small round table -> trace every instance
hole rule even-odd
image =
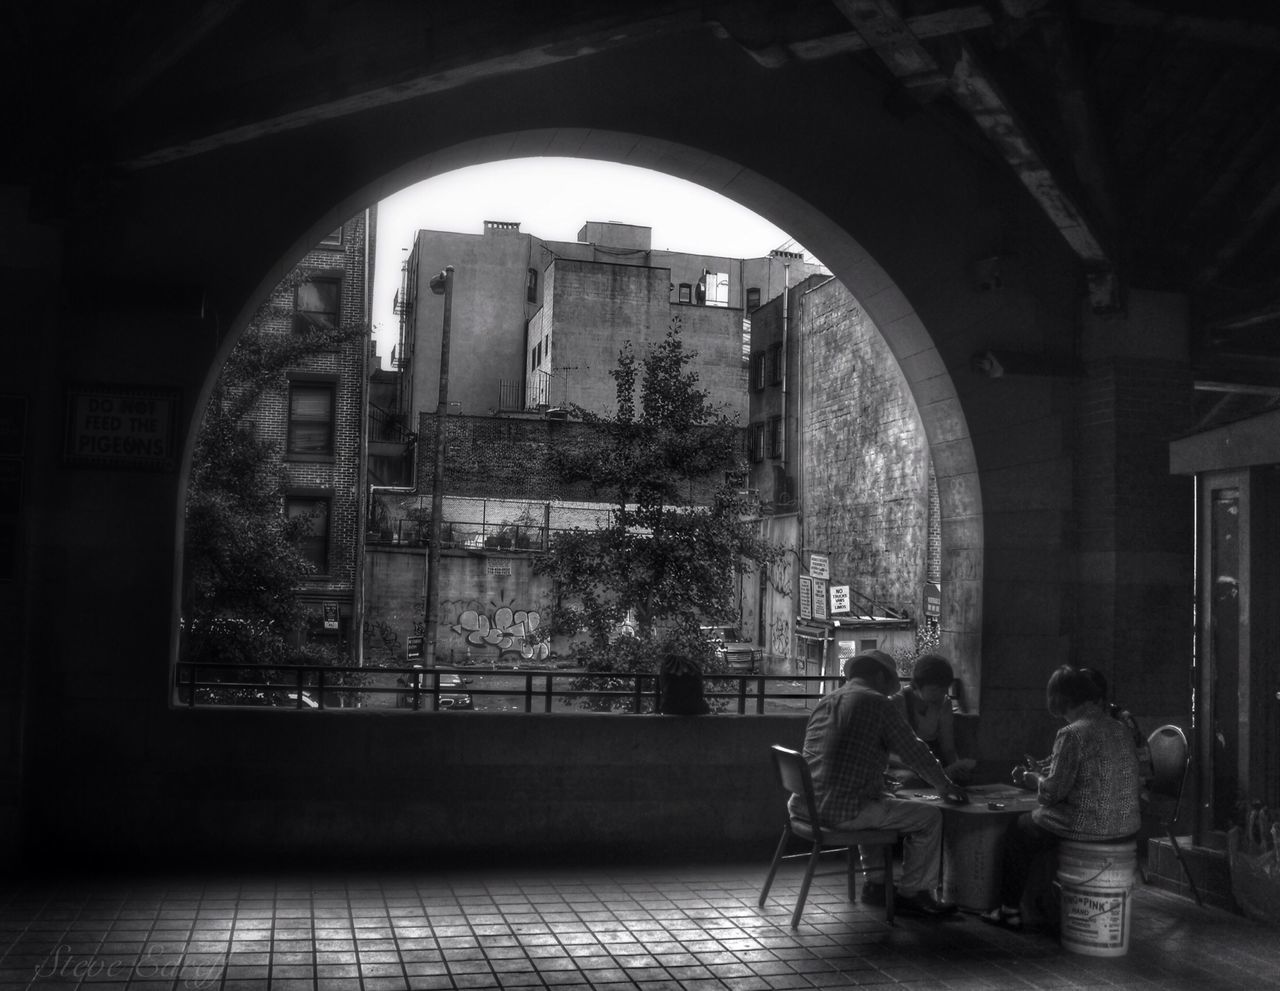
[[[1001,879],[1001,860],[1004,836],[1012,817],[1035,808],[1038,804],[1036,794],[1010,785],[990,784],[966,788],[970,801],[968,805],[956,805],[946,802],[936,793],[910,788],[900,790],[896,797],[940,807],[944,820],[942,878],[943,899],[971,911],[985,911],[998,903]]]

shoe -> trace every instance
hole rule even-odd
[[[885,885],[881,882],[863,882],[859,900],[863,904],[882,907],[886,905]]]
[[[979,914],[979,918],[985,923],[1016,932],[1020,932],[1024,929],[1021,912],[1017,910],[1007,910],[1000,905],[988,911]]]
[[[928,890],[920,890],[911,895],[907,895],[900,892],[895,892],[895,912],[931,917],[941,917],[951,915],[957,911],[957,906],[952,903],[939,902]]]

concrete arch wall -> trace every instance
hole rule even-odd
[[[1071,349],[1079,300],[1078,269],[1065,245],[1012,175],[966,132],[932,112],[891,113],[883,81],[849,58],[766,70],[736,48],[698,30],[340,114],[152,166],[126,166],[57,227],[22,217],[21,235],[39,250],[2,266],[17,320],[33,332],[16,336],[0,385],[31,396],[21,635],[22,755],[9,761],[23,781],[25,824],[33,841],[109,850],[133,832],[170,836],[192,824],[171,798],[197,789],[186,746],[199,747],[199,766],[217,766],[210,803],[242,815],[297,816],[254,771],[256,756],[275,749],[294,724],[274,718],[228,719],[238,737],[226,743],[217,716],[197,724],[211,735],[193,740],[191,714],[170,710],[167,688],[185,470],[167,474],[85,469],[62,457],[67,388],[82,382],[154,384],[179,391],[184,437],[199,414],[213,371],[259,299],[318,236],[364,204],[417,178],[486,158],[583,154],[658,168],[720,191],[789,229],[858,295],[902,364],[927,426],[947,520],[945,573],[957,592],[943,624],[973,639],[954,644],[961,658],[981,658],[983,730],[989,752],[1019,755],[1036,727],[1024,718],[1051,667],[1071,653],[1072,384],[1041,379],[986,380],[969,371],[970,355],[988,347],[1051,352]],[[330,730],[359,749],[342,767],[394,760],[376,728],[338,729]],[[1000,292],[981,292],[969,277],[973,261],[995,254],[1017,260]],[[414,761],[428,762],[440,723],[419,723]],[[625,821],[629,797],[615,787],[609,813]],[[726,773],[709,793],[730,792],[740,780]],[[318,767],[314,787],[342,790]],[[651,791],[661,791],[662,762],[653,762]],[[400,838],[418,839],[410,822],[397,820]],[[512,799],[556,802],[554,790]],[[981,614],[981,630],[967,628],[962,618]],[[482,776],[487,759],[463,754]]]

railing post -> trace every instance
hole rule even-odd
[[[325,701],[325,669],[320,667],[317,671],[317,684],[318,704],[320,709],[326,708]]]
[[[765,677],[762,675],[757,678],[757,699],[756,710],[757,714],[764,714],[765,688]]]
[[[414,665],[413,679],[412,706],[413,710],[418,711],[420,708],[421,684],[422,670],[421,665]]]
[[[553,672],[547,672],[545,680],[544,712],[552,712],[553,684],[555,676]]]
[[[642,702],[642,694],[641,687],[643,675],[636,673],[633,677],[633,714],[640,714]]]
[[[524,677],[525,681],[525,688],[524,692],[525,702],[525,713],[532,713],[532,685],[533,677],[532,673],[526,673]]]
[[[745,715],[746,709],[746,694],[747,676],[738,675],[738,715]]]

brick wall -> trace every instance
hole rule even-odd
[[[877,330],[842,284],[833,280],[803,295],[798,307],[802,402],[806,410],[804,429],[804,541],[807,550],[829,553],[833,579],[889,605],[908,608],[913,616],[920,615],[928,545],[928,449],[919,415],[899,367]]]

